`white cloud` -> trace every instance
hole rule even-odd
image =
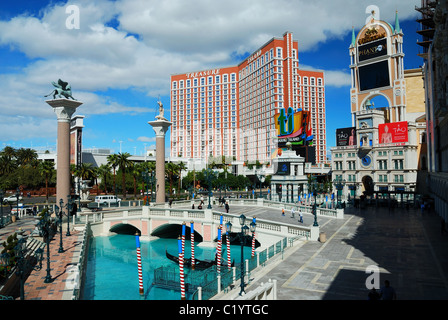
[[[156,140],[156,138],[154,137],[149,137],[141,136],[137,138],[137,141],[146,142],[155,142]]]
[[[29,117],[26,121],[17,123],[14,132],[30,136],[37,119],[54,122],[54,113],[45,105],[43,96],[52,90],[51,82],[60,78],[72,84],[73,95],[84,102],[83,114],[92,114],[128,112],[135,113],[149,112],[147,106],[126,106],[107,94],[107,90],[134,88],[149,96],[165,95],[169,93],[170,74],[236,64],[232,59],[232,54],[243,54],[255,50],[273,37],[281,37],[285,31],[292,31],[299,44],[299,51],[311,50],[318,43],[330,38],[341,37],[350,32],[353,25],[358,28],[364,24],[366,17],[365,10],[371,0],[329,0],[325,1],[291,0],[230,0],[226,1],[206,0],[166,0],[162,1],[136,0],[78,0],[67,3],[50,4],[37,16],[21,15],[6,21],[0,21],[0,50],[12,49],[21,52],[33,60],[19,73],[0,75],[0,119],[22,115]],[[401,20],[416,16],[415,6],[421,1],[384,1],[379,2],[381,19],[392,22],[397,9]],[[341,86],[349,84],[349,74],[339,70],[325,70],[326,85]],[[68,4],[76,4],[80,9],[80,29],[67,29],[65,24],[68,14],[64,11]],[[53,136],[54,130],[42,130],[38,133]],[[0,132],[3,140],[9,134],[2,128]]]

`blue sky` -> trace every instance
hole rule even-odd
[[[367,17],[366,8],[370,5],[378,5],[380,18],[394,25],[396,10],[404,33],[405,69],[418,68],[424,61],[416,55],[419,51],[415,5],[420,5],[420,0],[367,1],[363,0],[278,0],[231,0],[227,1],[205,0],[182,1],[178,0],[153,1],[149,0],[94,0],[54,1],[32,0],[27,1],[2,1],[0,5],[0,148],[7,146],[55,150],[57,124],[55,115],[43,96],[53,91],[52,82],[60,78],[71,84],[74,97],[83,102],[75,114],[85,115],[83,141],[83,148],[109,148],[116,152],[128,152],[132,154],[143,155],[145,145],[149,148],[155,145],[155,134],[147,122],[155,119],[159,95],[165,107],[165,116],[169,117],[169,83],[171,74],[203,70],[238,64],[245,57],[273,37],[281,37],[285,31],[292,31],[299,44],[299,66],[304,69],[319,69],[326,73],[327,149],[335,145],[335,129],[351,126],[349,99],[349,49],[352,25],[358,31],[364,24]],[[70,4],[79,9],[79,28],[67,28],[67,20],[73,24],[74,11],[65,11]]]

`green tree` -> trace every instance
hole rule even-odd
[[[118,155],[116,154],[112,154],[107,157],[108,164],[113,170],[113,176],[114,190],[116,190],[116,169],[119,165],[118,161],[119,159]]]
[[[178,168],[179,179],[178,182],[178,198],[180,195],[181,188],[181,184],[182,178],[181,180],[182,172],[183,171],[187,169],[186,164],[181,161],[177,166]]]
[[[171,162],[165,164],[165,171],[170,184],[169,187],[170,197],[172,196],[173,178],[178,175],[178,166],[175,164]]]
[[[48,191],[48,185],[49,179],[50,181],[52,177],[55,172],[54,166],[54,162],[52,161],[42,161],[41,164],[40,169],[41,173],[45,180],[46,197],[47,203],[48,201],[49,196]]]
[[[36,151],[29,148],[21,148],[17,150],[16,150],[15,154],[18,165],[21,166],[31,165],[36,158],[38,157]]]
[[[112,169],[108,163],[105,164],[103,164],[98,167],[98,176],[101,180],[101,181],[104,186],[105,193],[108,194],[107,186],[107,182],[111,174],[110,170]]]
[[[123,195],[123,200],[126,200],[126,172],[127,168],[131,165],[131,160],[130,162],[129,157],[132,155],[126,152],[124,153],[119,153],[118,156],[118,163],[120,170],[122,174],[122,185],[123,191],[122,189]]]

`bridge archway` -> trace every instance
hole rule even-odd
[[[182,225],[180,224],[163,224],[152,231],[151,236],[155,236],[161,238],[177,239],[180,234],[181,236],[182,232]],[[203,238],[201,234],[199,234],[195,229],[194,234],[194,241],[197,242],[202,242]],[[190,228],[187,224],[185,230],[186,239],[189,240],[190,238],[191,230]]]
[[[141,230],[140,230],[136,227],[130,224],[124,223],[120,223],[111,227],[109,231],[112,232],[119,234],[130,235],[135,235],[137,232],[140,236],[141,233]]]

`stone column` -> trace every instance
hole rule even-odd
[[[157,119],[159,120],[147,122],[153,127],[156,134],[156,203],[165,203],[165,137],[168,130],[172,123],[166,120]]]
[[[46,101],[54,110],[57,116],[58,125],[57,130],[57,163],[56,202],[57,205],[62,198],[65,204],[67,202],[67,196],[70,195],[70,120],[76,109],[83,103],[78,101],[66,99],[56,99]]]

